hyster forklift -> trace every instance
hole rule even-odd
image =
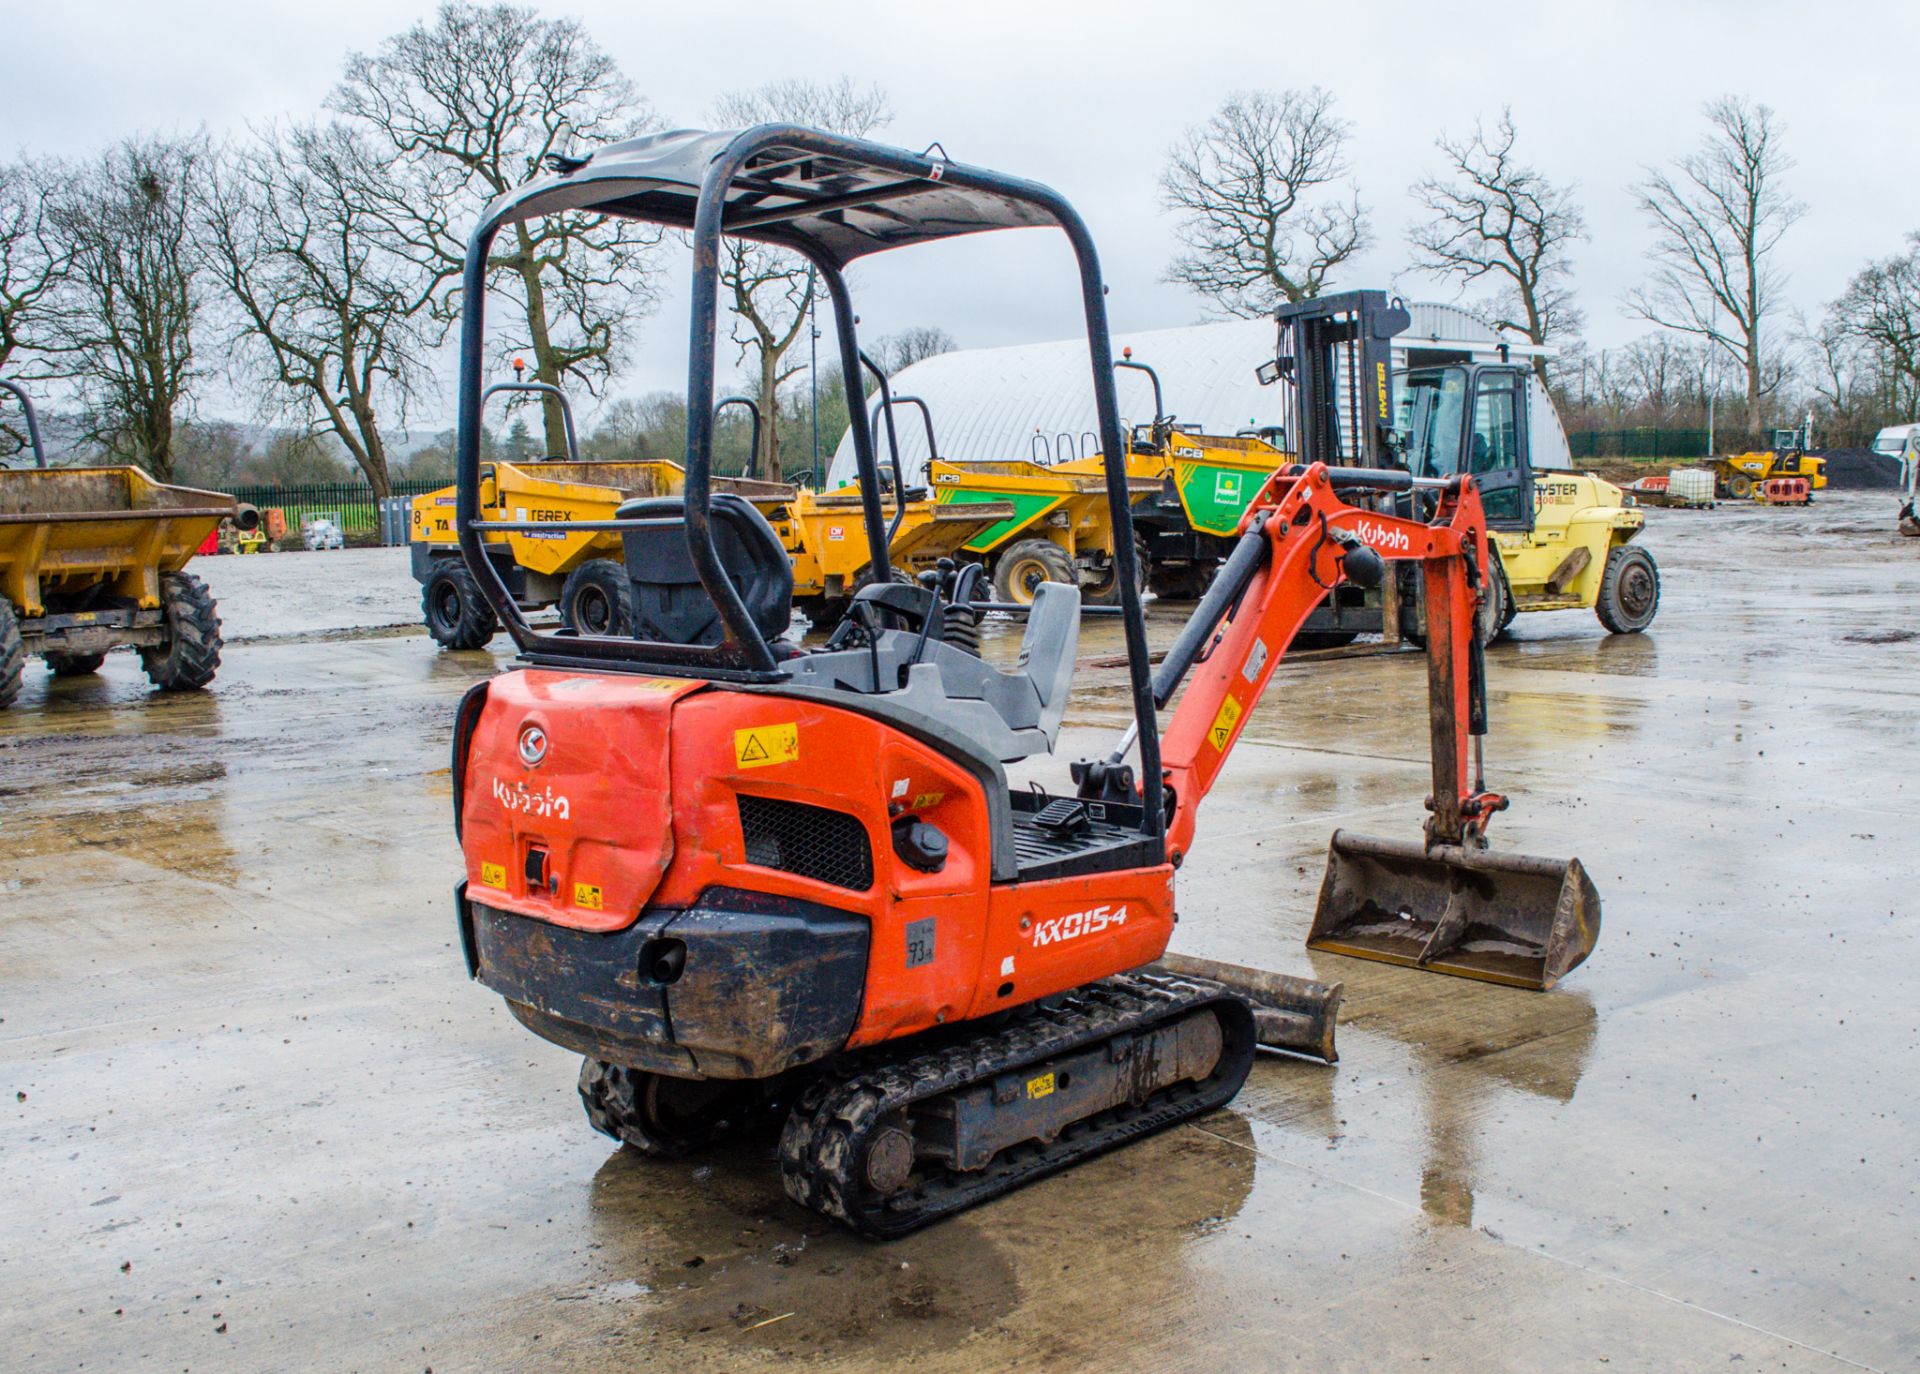
[[[779,1120],[781,1177],[791,1198],[872,1236],[894,1236],[1231,1100],[1264,1042],[1331,1058],[1335,987],[1243,969],[1212,979],[1165,953],[1175,920],[1174,878],[1194,839],[1197,811],[1300,624],[1334,586],[1377,581],[1393,559],[1425,568],[1435,786],[1424,841],[1401,843],[1336,833],[1312,937],[1317,944],[1409,966],[1541,988],[1582,961],[1598,936],[1599,900],[1580,866],[1487,850],[1486,824],[1508,802],[1479,776],[1486,681],[1470,630],[1489,552],[1474,483],[1305,463],[1275,474],[1246,516],[1235,551],[1156,672],[1149,664],[1100,271],[1086,225],[1047,187],[937,157],[782,124],[734,132],[676,132],[608,145],[496,200],[470,237],[463,284],[455,519],[466,564],[521,652],[521,664],[473,688],[454,722],[454,802],[467,873],[456,894],[466,967],[536,1033],[585,1056],[579,1089],[593,1126],[645,1154],[672,1155]],[[1057,227],[1076,258],[1116,541],[1132,724],[1110,753],[1074,764],[1071,794],[1010,786],[1006,765],[1052,752],[1075,676],[1080,590],[1051,582],[1035,592],[1018,661],[1004,670],[979,657],[966,568],[935,568],[913,583],[876,579],[816,652],[782,642],[792,570],[764,517],[711,479],[719,269],[723,235],[802,254],[827,286],[846,374],[860,367],[846,266],[878,251],[1015,227]],[[685,492],[623,503],[617,514],[638,610],[633,638],[533,630],[482,545],[479,441],[489,245],[504,226],[557,211],[615,215],[689,231],[693,264]],[[872,565],[890,568],[873,435],[863,407],[850,415]],[[1430,499],[1425,520],[1356,507],[1346,497],[1382,493]]]

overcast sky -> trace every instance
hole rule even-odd
[[[791,76],[878,82],[891,93],[897,118],[877,136],[917,149],[939,139],[952,157],[1052,183],[1081,208],[1104,254],[1115,335],[1204,319],[1200,300],[1160,280],[1175,244],[1155,186],[1170,141],[1233,89],[1326,85],[1353,128],[1353,176],[1374,216],[1375,248],[1348,268],[1340,286],[1391,286],[1414,298],[1455,298],[1405,272],[1410,183],[1435,166],[1434,137],[1512,107],[1525,157],[1553,177],[1576,182],[1592,235],[1577,251],[1577,283],[1595,347],[1621,345],[1647,328],[1621,315],[1619,297],[1642,277],[1649,237],[1628,189],[1644,167],[1691,147],[1703,132],[1702,102],[1728,91],[1766,100],[1786,121],[1792,191],[1810,207],[1781,250],[1793,303],[1813,317],[1868,257],[1888,255],[1920,221],[1920,117],[1915,104],[1920,7],[1911,0],[1816,5],[1755,0],[1446,7],[1438,4],[1085,3],[1081,0],[772,4],[754,0],[668,5],[642,0],[555,0],[540,11],[580,19],[674,127],[703,127],[714,94]],[[434,8],[423,0],[62,0],[55,5],[6,0],[6,136],[20,151],[81,155],[129,131],[237,130],[249,121],[317,112],[348,50],[369,48]],[[1008,234],[871,261],[853,275],[867,336],[914,324],[941,325],[966,347],[1064,337],[1075,330],[1077,298],[1058,235]],[[685,294],[674,289],[646,325],[620,392],[684,386]]]

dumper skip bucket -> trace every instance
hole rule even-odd
[[[1535,990],[1548,988],[1588,957],[1598,939],[1602,910],[1597,891],[1577,859],[1565,861],[1447,845],[1433,847],[1336,831],[1330,844],[1328,866],[1308,942],[1309,948]]]

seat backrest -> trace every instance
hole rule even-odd
[[[673,521],[648,528],[622,531],[625,567],[634,593],[635,638],[669,643],[710,646],[724,642],[725,624],[697,575],[688,548],[683,497],[640,497],[620,504],[617,519],[649,519]],[[792,567],[775,531],[755,506],[736,494],[714,493],[710,498],[711,528],[720,563],[741,598],[753,623],[769,641],[786,631],[791,618]]]
[[[1070,692],[1076,662],[1080,620],[1081,593],[1079,587],[1047,581],[1035,589],[1017,665],[1030,678],[1040,702],[1038,726],[1051,746],[1057,737]]]

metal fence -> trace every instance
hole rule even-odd
[[[1689,429],[1638,428],[1621,430],[1576,432],[1568,435],[1571,456],[1575,458],[1674,459],[1699,459],[1709,457],[1708,431]]]
[[[290,485],[242,485],[231,488],[234,497],[262,509],[277,507],[285,513],[290,533],[297,534],[303,518],[320,515],[334,517],[349,537],[376,538],[382,533],[379,499],[368,484],[355,482]],[[403,501],[447,486],[445,480],[397,481],[393,486],[393,497]]]

